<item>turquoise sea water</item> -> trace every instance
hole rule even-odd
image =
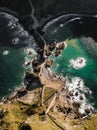
[[[83,78],[87,79],[92,76],[91,75],[92,73],[94,78],[94,76],[97,71],[97,65],[96,63],[88,53],[84,47],[83,48],[82,42],[78,39],[71,39],[73,40],[68,40],[66,41],[67,45],[66,49],[63,50],[61,56],[57,57],[53,57],[54,61],[55,61],[53,67],[52,65],[52,69],[58,73],[62,73],[65,76],[68,72],[68,74],[72,74],[74,76],[81,76]],[[73,68],[74,67],[69,67],[70,61],[72,59],[76,60],[78,57],[82,57],[86,59],[86,66],[81,69],[78,70]],[[57,68],[58,63],[59,65]],[[97,78],[96,76],[95,78]]]
[[[77,77],[81,78],[84,82],[84,85],[89,88],[89,90],[93,93],[90,95],[86,94],[85,96],[87,97],[89,102],[93,104],[93,107],[94,105],[97,109],[97,101],[96,103],[97,97],[97,64],[96,60],[95,60],[97,57],[95,57],[95,58],[90,55],[89,51],[86,50],[84,46],[81,40],[82,39],[75,38],[77,39],[66,40],[67,46],[62,52],[62,54],[58,57],[54,57],[53,55],[54,62],[52,68],[51,68],[53,72],[54,72],[59,75],[61,74],[64,77],[66,77],[68,74],[70,78]],[[83,58],[86,60],[86,66],[85,66],[82,68],[77,69],[72,66],[70,66],[70,60],[75,60],[80,57]],[[93,44],[92,42],[91,44]],[[82,93],[84,93],[83,91]]]
[[[61,55],[58,57],[53,57],[54,61],[54,63],[52,67],[52,70],[56,72],[57,74],[61,74],[65,77],[68,74],[73,77],[80,77],[85,80],[85,85],[89,87],[90,89],[94,91],[95,95],[97,91],[97,64],[89,54],[84,47],[80,39],[71,39],[73,40],[67,40],[66,42],[67,44],[67,48],[63,50]],[[72,67],[69,67],[70,63],[70,60],[74,59],[75,60],[79,57],[81,57],[85,59],[86,61],[86,66],[80,69],[76,69],[71,66]]]
[[[87,102],[90,102],[96,109],[97,107],[97,44],[93,37],[97,36],[96,35],[96,31],[95,30],[95,35],[91,36],[88,35],[90,35],[90,31],[94,31],[94,25],[89,24],[87,29],[86,27],[85,29],[84,23],[83,21],[79,21],[80,18],[75,18],[78,20],[76,23],[74,19],[70,22],[66,24],[62,19],[54,20],[56,21],[51,23],[44,29],[46,33],[45,36],[45,38],[49,41],[55,39],[59,42],[63,42],[64,40],[67,44],[67,47],[64,49],[59,57],[56,57],[52,56],[51,58],[55,59],[54,60],[54,62],[52,68],[51,68],[53,72],[60,75],[60,74],[64,76],[62,77],[66,77],[67,74],[68,76],[69,74],[70,78],[77,77],[81,78],[84,82],[84,85],[87,87],[84,89],[90,88],[88,89],[92,92],[89,96],[88,92],[85,96],[87,98]],[[72,66],[70,66],[70,62],[71,60],[75,60],[80,57],[83,58],[86,60],[86,66],[85,66],[82,68],[77,69]],[[78,29],[78,34],[80,34],[79,36],[75,36],[75,32],[76,34]],[[91,30],[92,26],[93,28],[93,30]],[[72,24],[74,21],[74,25]],[[84,37],[84,33],[85,31],[85,35]],[[86,26],[88,26],[87,25],[85,22]],[[90,26],[90,30],[89,29]],[[82,29],[83,27],[83,31]],[[84,93],[83,91],[82,93]],[[92,32],[91,33],[92,35]]]

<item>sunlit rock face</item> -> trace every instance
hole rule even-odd
[[[56,39],[57,42],[65,42],[67,46],[63,50],[60,56],[58,57],[53,56],[51,57],[54,61],[53,66],[52,64],[51,70],[57,74],[63,76],[66,80],[66,84],[64,85],[69,92],[72,93],[70,97],[70,101],[71,103],[76,102],[80,104],[79,111],[81,114],[91,113],[96,110],[97,110],[97,102],[96,104],[97,97],[97,42],[96,36],[97,32],[97,19],[95,14],[94,16],[84,15],[86,16],[73,14],[72,16],[70,15],[64,15],[51,21],[45,25],[46,26],[42,29],[45,31],[45,37],[48,41],[49,42],[51,40]],[[89,20],[93,21],[87,23],[88,19]]]

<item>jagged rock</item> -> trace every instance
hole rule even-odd
[[[49,50],[51,51],[55,49],[56,45],[56,41],[55,40],[51,41],[51,42],[49,46]]]
[[[76,108],[79,108],[80,107],[80,103],[74,101],[72,105]]]
[[[28,55],[32,55],[32,51],[30,51],[29,50]]]
[[[55,47],[53,45],[49,45],[49,49],[50,51],[54,50]]]
[[[68,96],[67,94],[67,98],[70,98],[69,94]]]
[[[46,67],[51,67],[52,63],[53,65],[53,60],[51,59],[49,60],[47,60],[46,63]]]
[[[56,57],[60,55],[61,53],[61,51],[60,50],[56,50],[55,53],[55,55]]]
[[[72,108],[70,107],[68,107],[67,112],[67,114],[71,112]]]
[[[34,67],[38,66],[39,62],[37,59],[34,59],[32,62],[32,66]]]
[[[69,95],[72,96],[73,96],[73,94],[70,90]]]
[[[40,66],[38,65],[39,66],[32,68],[34,69],[34,73],[39,73],[40,71]]]
[[[78,96],[78,92],[77,93],[76,91],[75,96]]]
[[[29,66],[31,62],[25,62],[24,64],[25,66]]]
[[[30,126],[28,124],[24,124],[24,122],[19,128],[19,130],[32,130]]]
[[[83,96],[80,96],[80,100],[83,100],[84,99]]]
[[[61,50],[64,49],[65,45],[64,43],[60,43],[56,48],[57,50]]]
[[[56,47],[57,42],[55,41],[57,40],[52,40],[50,43],[50,45],[54,45]]]
[[[50,56],[52,52],[47,49],[46,51],[45,49],[45,52],[46,56]]]
[[[26,90],[30,90],[29,91],[34,89],[38,87],[42,87],[43,86],[38,76],[33,75],[35,74],[29,73],[27,71],[24,81],[24,83],[26,87]]]
[[[85,111],[86,113],[90,113],[90,109],[86,108],[88,109],[85,109]]]
[[[18,91],[17,93],[17,97],[20,98],[26,95],[27,93],[27,91],[25,90],[21,91]]]

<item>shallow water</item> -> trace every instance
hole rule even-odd
[[[84,102],[82,104],[82,109],[84,105],[84,107],[93,108],[97,108],[97,44],[95,40],[97,40],[97,39],[95,39],[97,33],[96,31],[94,35],[94,32],[96,29],[97,31],[97,19],[90,17],[92,18],[89,17],[95,24],[96,25],[93,25],[92,21],[91,23],[86,24],[88,18],[84,18],[84,20],[81,19],[81,17],[78,18],[69,20],[69,22],[67,22],[64,20],[62,20],[62,18],[50,23],[44,30],[45,30],[45,37],[49,42],[51,38],[52,39],[56,39],[59,42],[65,41],[67,45],[67,46],[62,52],[62,54],[58,57],[51,56],[53,57],[50,57],[54,59],[54,62],[52,68],[51,68],[53,72],[63,75],[63,77],[66,77],[68,82],[66,83],[70,85],[70,86],[67,85],[67,87],[69,87],[72,86],[73,90],[78,92],[85,97],[84,100]],[[74,83],[72,83],[72,81],[74,78],[78,80],[79,79],[84,82],[82,91],[77,89],[79,88],[74,88]],[[85,62],[80,68],[78,62],[80,58],[84,59],[84,63]],[[89,28],[84,28],[86,26]],[[94,26],[96,27],[94,31]],[[79,82],[77,81],[75,80],[75,82]],[[93,31],[93,35],[92,33]]]

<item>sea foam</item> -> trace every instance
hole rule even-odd
[[[8,55],[9,51],[8,50],[4,50],[3,53],[3,55]]]
[[[82,57],[78,57],[77,59],[72,59],[68,62],[70,62],[69,67],[73,67],[75,69],[81,69],[86,66],[86,59]]]
[[[65,86],[68,91],[68,93],[72,93],[72,95],[70,97],[70,102],[72,103],[76,102],[80,104],[79,111],[81,114],[86,114],[86,113],[85,109],[89,109],[91,114],[93,110],[94,112],[94,107],[93,106],[86,97],[86,94],[91,95],[92,93],[90,89],[85,86],[84,81],[84,80],[79,77],[70,77],[66,76],[66,86]],[[75,94],[78,93],[78,95]]]

